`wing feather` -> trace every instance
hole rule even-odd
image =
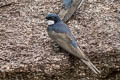
[[[82,50],[77,46],[77,48],[73,46],[72,42],[73,44],[73,40],[71,38],[71,36],[70,36],[65,33],[57,33],[53,31],[48,34],[52,36],[49,36],[54,39],[62,48],[69,52],[73,55],[77,57],[82,59],[87,60],[87,58],[84,54]]]

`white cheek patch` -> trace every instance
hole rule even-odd
[[[48,25],[52,25],[55,24],[55,21],[51,20],[49,20],[47,21]]]

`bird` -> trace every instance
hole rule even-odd
[[[64,0],[62,1],[63,3],[62,7],[65,9],[71,8],[70,7],[72,3],[72,0]]]
[[[79,47],[78,44],[77,44],[75,39],[67,25],[63,22],[57,14],[53,13],[49,13],[45,18],[46,18],[46,21],[48,25],[47,30],[49,37],[55,41],[58,45],[71,54],[81,59],[81,62],[82,60],[84,64],[85,63],[94,73],[99,74],[100,74],[100,72],[92,63],[89,59]]]

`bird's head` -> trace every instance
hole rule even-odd
[[[46,15],[46,18],[48,25],[52,25],[57,23],[57,22],[61,21],[61,20],[58,15],[51,13],[50,15],[49,13],[47,17]]]

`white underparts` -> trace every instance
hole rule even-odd
[[[55,21],[51,20],[47,20],[47,24],[50,25],[56,24],[55,23]]]

